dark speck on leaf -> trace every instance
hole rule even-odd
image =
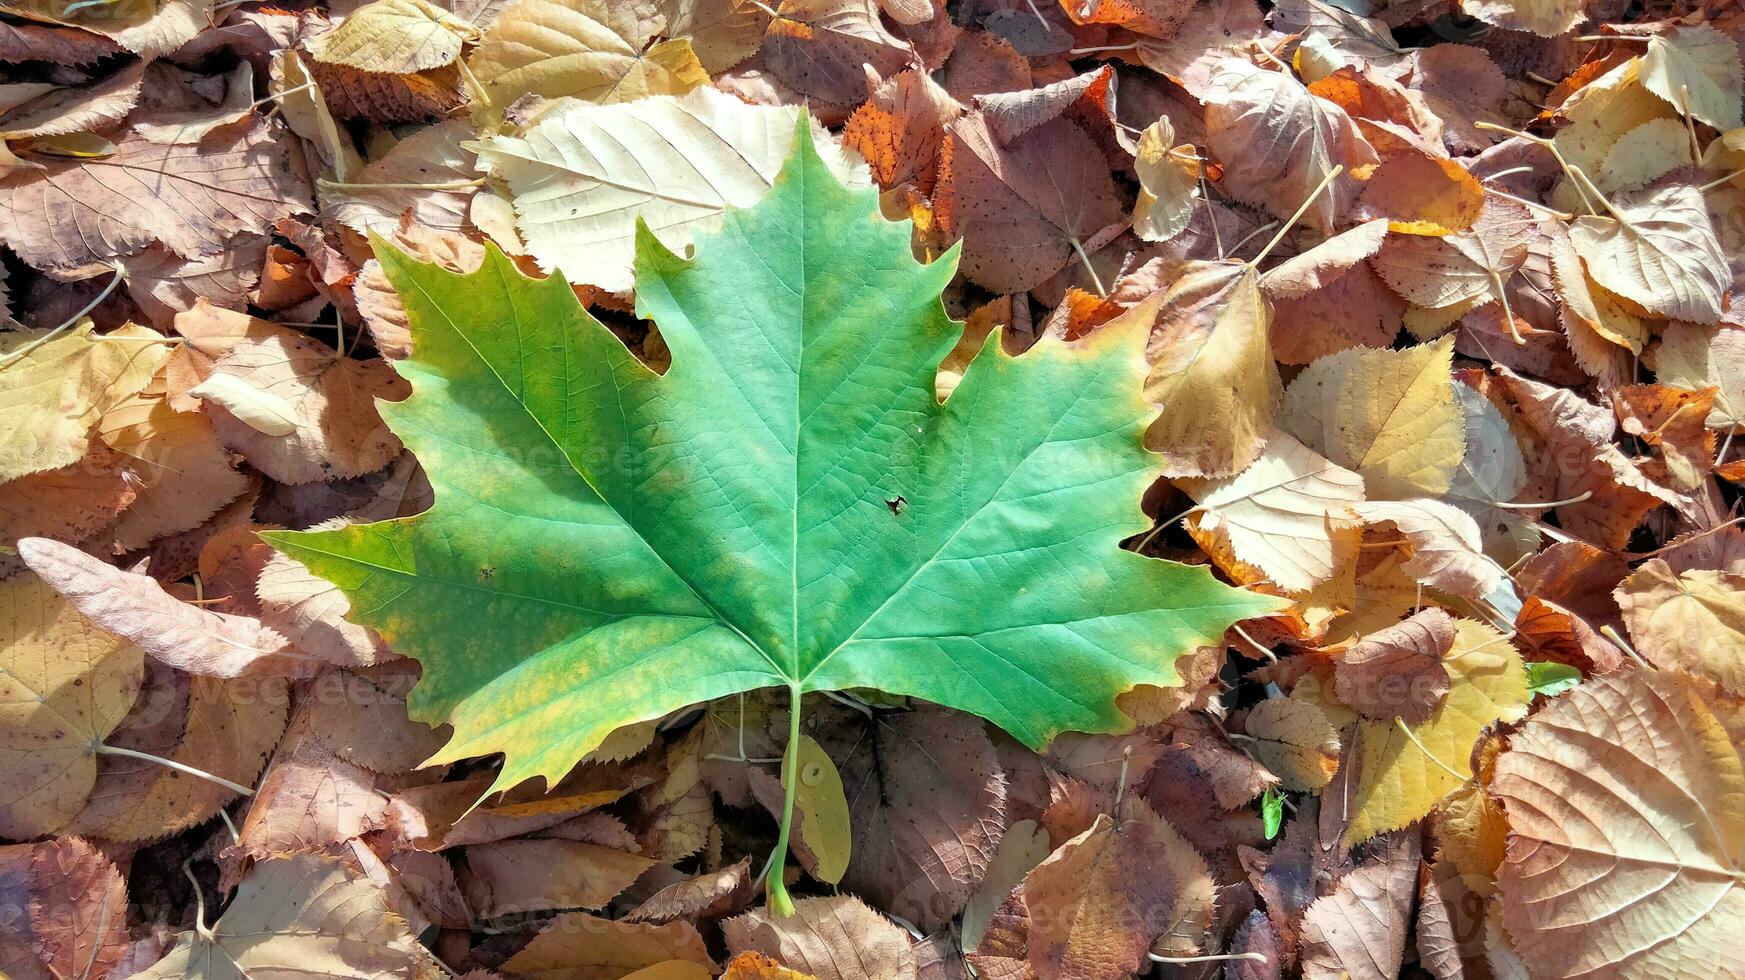
[[[900,515],[902,508],[907,505],[906,497],[899,495],[892,499],[885,500],[886,505],[894,516]]]

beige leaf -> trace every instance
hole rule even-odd
[[[0,4],[1,12],[41,22],[68,25],[104,36],[147,61],[169,53],[189,41],[212,24],[212,0],[168,0],[127,5],[109,4],[83,9],[69,19],[65,17],[67,5],[57,0],[10,0]]]
[[[1163,476],[1220,477],[1239,472],[1259,457],[1279,404],[1280,382],[1269,344],[1270,308],[1259,290],[1257,274],[1251,266],[1217,262],[1200,262],[1187,265],[1169,287],[1154,294],[1111,323],[1125,323],[1129,318],[1153,321],[1147,351],[1152,367],[1145,386],[1145,399],[1160,410],[1144,434],[1146,447],[1163,456]]]
[[[1681,670],[1713,680],[1734,693],[1745,693],[1745,575],[1723,571],[1692,569],[1677,574],[1663,559],[1655,558],[1643,564],[1617,587],[1616,597],[1636,646],[1650,661],[1663,668]]]
[[[1570,31],[1585,19],[1586,0],[1460,0],[1460,7],[1466,14],[1486,23],[1509,30],[1530,32],[1546,37],[1557,37]]]
[[[40,95],[7,106],[4,114],[0,114],[0,139],[9,139],[86,132],[103,128],[122,120],[139,100],[146,62],[140,61],[113,74],[81,86],[51,87]]]
[[[1729,323],[1707,326],[1684,322],[1671,322],[1661,330],[1661,343],[1652,353],[1651,364],[1660,383],[1694,390],[1710,387],[1718,389],[1707,417],[1707,425],[1712,428],[1736,430],[1745,426],[1745,327]]]
[[[1592,281],[1583,267],[1567,235],[1559,234],[1550,239],[1551,269],[1565,331],[1584,329],[1597,335],[1607,342],[1640,354],[1649,338],[1649,330],[1640,317],[1625,307],[1611,294]]]
[[[1213,887],[1204,861],[1192,846],[1137,794],[1125,796],[1115,819],[1099,813],[1090,828],[1068,841],[1030,872],[1020,890],[1029,915],[1028,962],[1040,977],[1079,977],[1083,980],[1119,980],[1140,971],[1154,942],[1173,927],[1197,926],[1202,933],[1210,923]]]
[[[1471,749],[1484,728],[1499,721],[1512,722],[1524,716],[1531,698],[1524,666],[1509,640],[1485,624],[1463,619],[1456,621],[1456,640],[1444,663],[1450,679],[1450,691],[1427,722],[1407,728],[1400,722],[1360,721],[1352,764],[1359,782],[1351,801],[1351,818],[1344,837],[1349,844],[1364,840],[1379,832],[1404,827],[1430,812],[1440,800],[1463,783],[1471,771]]]
[[[371,665],[384,658],[386,648],[371,629],[346,619],[352,609],[349,600],[335,585],[311,574],[301,563],[277,551],[262,569],[255,591],[261,605],[262,624],[283,634],[299,649],[331,663],[345,665]]]
[[[1362,223],[1327,239],[1268,270],[1261,278],[1262,289],[1269,298],[1295,299],[1331,285],[1380,249],[1388,233],[1388,222],[1383,218]]]
[[[266,233],[280,216],[311,208],[309,188],[290,158],[291,144],[273,124],[262,123],[218,132],[197,144],[158,144],[132,133],[117,138],[114,153],[100,159],[44,158],[44,168],[0,179],[0,236],[30,265],[60,277],[81,277],[111,270],[114,260],[136,254],[156,240],[184,258],[219,251],[238,232]]]
[[[1135,167],[1141,186],[1133,215],[1133,231],[1143,240],[1155,242],[1167,241],[1186,229],[1197,199],[1197,189],[1201,168],[1191,145],[1177,146],[1173,126],[1167,116],[1162,116],[1141,133]]]
[[[680,958],[709,968],[714,965],[696,928],[684,921],[655,925],[603,919],[583,912],[567,912],[551,920],[534,939],[502,965],[505,972],[538,980],[618,980],[631,972]]]
[[[362,475],[382,468],[402,450],[400,442],[379,418],[376,399],[395,401],[404,398],[410,387],[380,359],[361,361],[339,355],[323,343],[289,329],[266,323],[215,360],[205,386],[220,374],[235,379],[230,386],[257,390],[237,403],[259,416],[270,415],[263,408],[269,404],[290,415],[290,430],[283,435],[265,431],[233,411],[225,401],[206,401],[206,411],[220,440],[270,477],[284,483],[304,483]]]
[[[154,578],[117,569],[69,546],[42,537],[21,540],[18,553],[38,575],[92,622],[129,639],[155,659],[198,675],[228,678],[246,676],[312,674],[321,664],[292,650],[282,636],[245,617],[209,611],[171,597]]]
[[[1336,654],[1335,693],[1340,701],[1368,719],[1387,722],[1397,718],[1416,726],[1428,720],[1450,690],[1450,678],[1444,662],[1456,639],[1456,622],[1443,610],[1431,606],[1396,625],[1367,636],[1343,652]]]
[[[1693,165],[1692,149],[1685,125],[1676,119],[1655,118],[1623,133],[1611,147],[1597,173],[1590,175],[1601,190],[1607,192],[1637,189],[1680,167]]]
[[[1471,600],[1484,600],[1506,580],[1506,571],[1484,553],[1477,523],[1469,514],[1443,501],[1426,498],[1396,501],[1372,501],[1353,504],[1350,509],[1367,524],[1392,523],[1410,544],[1412,555],[1401,567],[1404,572],[1426,585]]]
[[[1285,788],[1297,792],[1312,792],[1320,789],[1330,782],[1339,765],[1340,737],[1322,710],[1307,699],[1287,698],[1268,698],[1251,708],[1245,721],[1245,734],[1254,740],[1254,750],[1263,764],[1280,778]]]
[[[711,88],[702,88],[680,98],[659,96],[624,105],[602,106],[573,102],[555,104],[519,136],[494,136],[478,143],[478,157],[491,172],[508,183],[523,238],[543,268],[564,268],[570,279],[616,292],[630,289],[637,218],[656,229],[665,246],[683,252],[696,232],[718,226],[725,208],[751,206],[768,190],[792,146],[795,119],[792,110],[751,106]],[[818,137],[817,146],[839,176],[865,184],[864,170],[855,171],[832,138]]]
[[[273,53],[270,69],[270,90],[289,128],[315,147],[322,163],[337,181],[346,181],[358,168],[356,152],[342,136],[324,95],[297,50],[287,48]]]
[[[1295,378],[1285,392],[1281,415],[1281,427],[1333,462],[1359,473],[1372,498],[1386,499],[1442,494],[1448,490],[1454,472],[1465,454],[1463,418],[1453,396],[1450,374],[1453,339],[1446,339],[1400,351],[1351,348],[1313,362]]]
[[[1223,535],[1237,558],[1256,567],[1281,588],[1291,592],[1303,592],[1332,578],[1339,566],[1341,531],[1352,525],[1343,508],[1364,498],[1363,478],[1322,457],[1288,434],[1276,431],[1267,439],[1262,456],[1236,476],[1215,480],[1183,480],[1178,482],[1198,503],[1195,533]]]
[[[456,232],[469,228],[468,211],[479,181],[473,153],[462,145],[473,136],[473,126],[464,120],[453,120],[423,129],[394,144],[389,150],[354,174],[351,183],[319,181],[323,202],[334,220],[362,234],[375,233],[389,236],[401,225],[402,217],[409,209],[415,222],[436,229]]]
[[[654,95],[682,95],[710,80],[688,40],[681,38],[656,41],[662,22],[641,17],[635,7],[606,0],[520,0],[506,9],[488,30],[468,65],[496,104],[506,106],[527,94],[550,98],[569,96],[600,104],[628,102]]]
[[[858,899],[848,895],[797,900],[793,917],[778,917],[762,908],[725,921],[722,926],[728,947],[733,953],[757,952],[815,976],[819,980],[918,980],[917,966],[909,935]]]
[[[418,676],[418,667],[402,659],[366,669],[331,671],[320,676],[310,688],[309,724],[317,740],[330,747],[339,759],[382,774],[402,773],[417,768],[440,748],[447,737],[446,726],[433,727],[409,720],[406,697]]]
[[[1417,832],[1407,831],[1384,843],[1375,859],[1340,878],[1333,892],[1314,901],[1303,914],[1301,944],[1302,974],[1305,980],[1395,980],[1400,974],[1414,896],[1417,890],[1420,846]]]
[[[1535,978],[1738,977],[1737,923],[1745,920],[1745,806],[1745,764],[1736,741],[1694,684],[1669,673],[1633,670],[1585,682],[1554,700],[1512,736],[1510,749],[1498,760],[1492,786],[1509,816],[1508,855],[1498,876],[1504,924]]]
[[[144,750],[246,786],[253,786],[284,731],[289,699],[284,683],[273,677],[239,682],[200,677],[191,684],[186,674],[161,666],[153,667],[153,678],[169,676],[168,686],[186,689],[184,698],[161,686],[149,685],[128,721],[108,740],[111,744]],[[121,842],[149,841],[174,834],[210,819],[238,796],[233,790],[207,780],[193,779],[156,763],[107,754],[99,760],[97,782],[86,804],[66,831]],[[174,715],[157,723],[172,729],[174,737],[162,745],[136,743],[129,738],[135,728],[153,725],[152,714]],[[168,711],[171,702],[182,710]]]
[[[20,538],[39,536],[72,542],[83,541],[110,524],[138,496],[125,457],[100,444],[76,462],[55,470],[43,471],[0,484],[0,546],[14,548]]]
[[[143,655],[137,646],[92,624],[36,576],[21,575],[0,584],[0,837],[27,839],[55,831],[76,814],[93,787],[97,774],[96,747],[119,725],[136,698],[143,679]]]
[[[1245,60],[1229,59],[1218,63],[1205,96],[1207,146],[1224,167],[1223,187],[1239,201],[1263,208],[1283,219],[1292,215],[1336,164],[1347,168],[1309,208],[1303,219],[1310,226],[1328,234],[1357,196],[1359,185],[1351,170],[1380,161],[1374,148],[1365,140],[1350,117],[1340,107],[1312,95],[1300,82],[1284,73],[1261,68]]]
[[[157,333],[131,324],[108,335],[94,335],[89,322],[57,337],[44,330],[0,335],[0,362],[4,368],[6,382],[0,395],[0,484],[28,474],[62,468],[83,458],[90,445],[89,435],[102,413],[146,386],[168,356],[168,348]]]
[[[1613,196],[1606,216],[1583,215],[1569,228],[1572,242],[1594,282],[1657,316],[1706,324],[1718,322],[1730,283],[1727,259],[1716,236],[1700,190],[1690,184],[1671,184]]]
[[[299,719],[273,756],[273,762],[249,802],[236,843],[226,850],[226,858],[244,857],[260,860],[318,851],[384,828],[390,799],[377,788],[377,775],[340,759],[312,736],[307,711],[300,709]]]
[[[569,840],[529,839],[471,845],[466,851],[467,874],[462,882],[470,907],[478,917],[487,919],[512,913],[561,908],[597,909],[605,906],[656,863],[653,859],[595,844]]]
[[[296,408],[292,403],[275,393],[254,387],[232,375],[221,373],[215,373],[203,382],[188,390],[189,396],[222,406],[247,426],[264,435],[273,436],[287,436],[299,430],[300,421]]]
[[[174,949],[153,968],[134,975],[144,980],[282,980],[303,976],[373,980],[394,976],[403,980],[437,980],[448,976],[441,964],[411,934],[404,920],[391,912],[381,888],[333,858],[303,855],[257,864],[241,884],[223,916],[209,929],[182,933]]]
[[[1741,56],[1735,40],[1709,24],[1674,25],[1650,37],[1640,65],[1640,81],[1645,88],[1664,99],[1680,111],[1721,130],[1735,129],[1745,124],[1741,118]]]
[[[304,49],[314,60],[374,73],[405,74],[447,66],[459,58],[464,42],[478,33],[467,21],[425,0],[376,0],[354,10],[336,29],[304,41]]]

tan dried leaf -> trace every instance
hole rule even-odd
[[[28,474],[69,466],[84,457],[90,445],[89,434],[102,413],[147,386],[169,352],[158,333],[130,324],[107,335],[95,335],[89,321],[67,333],[51,337],[49,331],[27,331],[0,335],[0,357],[4,357],[6,383],[0,397],[0,484]]]
[[[603,919],[584,912],[568,912],[554,918],[529,943],[502,965],[505,973],[545,980],[616,980],[642,969],[679,958],[712,969],[714,964],[697,929],[688,922],[676,921],[660,925]]]
[[[1340,878],[1333,892],[1314,901],[1303,915],[1301,944],[1302,973],[1305,980],[1394,980],[1399,976],[1418,879],[1420,845],[1417,832],[1405,830],[1381,845],[1375,859]]]
[[[96,747],[121,723],[138,694],[143,678],[143,653],[133,643],[98,628],[34,575],[20,575],[0,585],[0,720],[0,837],[27,839],[55,831],[74,816],[92,789],[97,775]]]
[[[853,896],[839,896],[803,899],[794,902],[795,915],[782,918],[760,908],[723,922],[722,927],[728,947],[734,954],[758,952],[824,980],[918,980],[917,962],[907,933]]]
[[[1643,669],[1589,680],[1554,700],[1511,738],[1510,748],[1498,760],[1492,788],[1508,812],[1510,833],[1506,859],[1498,876],[1503,921],[1519,955],[1536,977],[1737,976],[1737,922],[1745,920],[1745,806],[1745,768],[1738,742],[1694,684],[1675,675]]]
[[[1411,616],[1400,624],[1367,636],[1348,649],[1336,655],[1335,692],[1340,701],[1364,717],[1385,723],[1397,718],[1413,726],[1425,723],[1450,691],[1450,678],[1443,660],[1452,649],[1456,636],[1456,621],[1441,608],[1431,607]]]
[[[1690,184],[1674,183],[1612,196],[1607,214],[1579,216],[1569,229],[1572,242],[1592,280],[1606,289],[1657,316],[1703,324],[1718,323],[1730,284],[1729,267],[1699,189]]]
[[[600,104],[628,102],[654,95],[682,95],[710,80],[687,38],[660,39],[665,18],[650,18],[638,7],[605,0],[518,0],[503,11],[489,28],[469,61],[470,69],[496,104],[506,107],[525,94],[549,98],[568,96]]]
[[[464,42],[478,35],[472,25],[456,15],[425,0],[375,0],[355,9],[337,28],[304,41],[304,50],[315,60],[379,74],[404,74],[442,67],[453,63],[460,55]]]
[[[1254,740],[1254,750],[1263,764],[1280,778],[1285,788],[1295,792],[1312,792],[1325,787],[1331,780],[1339,765],[1340,737],[1322,710],[1307,699],[1286,698],[1268,698],[1249,710],[1245,724],[1245,734]]]
[[[1677,573],[1660,557],[1644,563],[1618,586],[1615,594],[1635,646],[1653,663],[1667,670],[1679,670],[1712,680],[1735,694],[1745,693],[1745,575],[1727,571],[1693,569]]]
[[[605,906],[656,863],[653,859],[590,843],[553,839],[523,839],[471,845],[466,851],[467,873],[462,880],[469,906],[477,916],[488,919],[512,913],[564,908],[597,909]]]

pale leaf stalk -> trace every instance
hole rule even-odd
[[[131,749],[99,743],[93,750],[98,754],[115,755],[147,761],[217,784],[245,796],[254,796],[254,789],[197,768],[152,754]]]
[[[1464,783],[1471,781],[1471,776],[1462,774],[1435,756],[1424,744],[1417,735],[1401,718],[1395,717],[1396,727],[1434,764],[1450,775]]]
[[[113,263],[114,274],[110,281],[99,294],[78,311],[42,336],[24,345],[0,359],[0,367],[16,362],[55,338],[72,327],[110,296],[125,277],[125,268],[119,259]]]

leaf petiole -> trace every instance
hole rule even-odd
[[[768,864],[766,885],[769,909],[778,917],[792,916],[795,910],[783,878],[792,827],[798,783],[798,771],[802,693],[799,684],[789,684],[790,710],[788,739],[783,758],[782,784],[784,788],[784,800],[777,840]]]

